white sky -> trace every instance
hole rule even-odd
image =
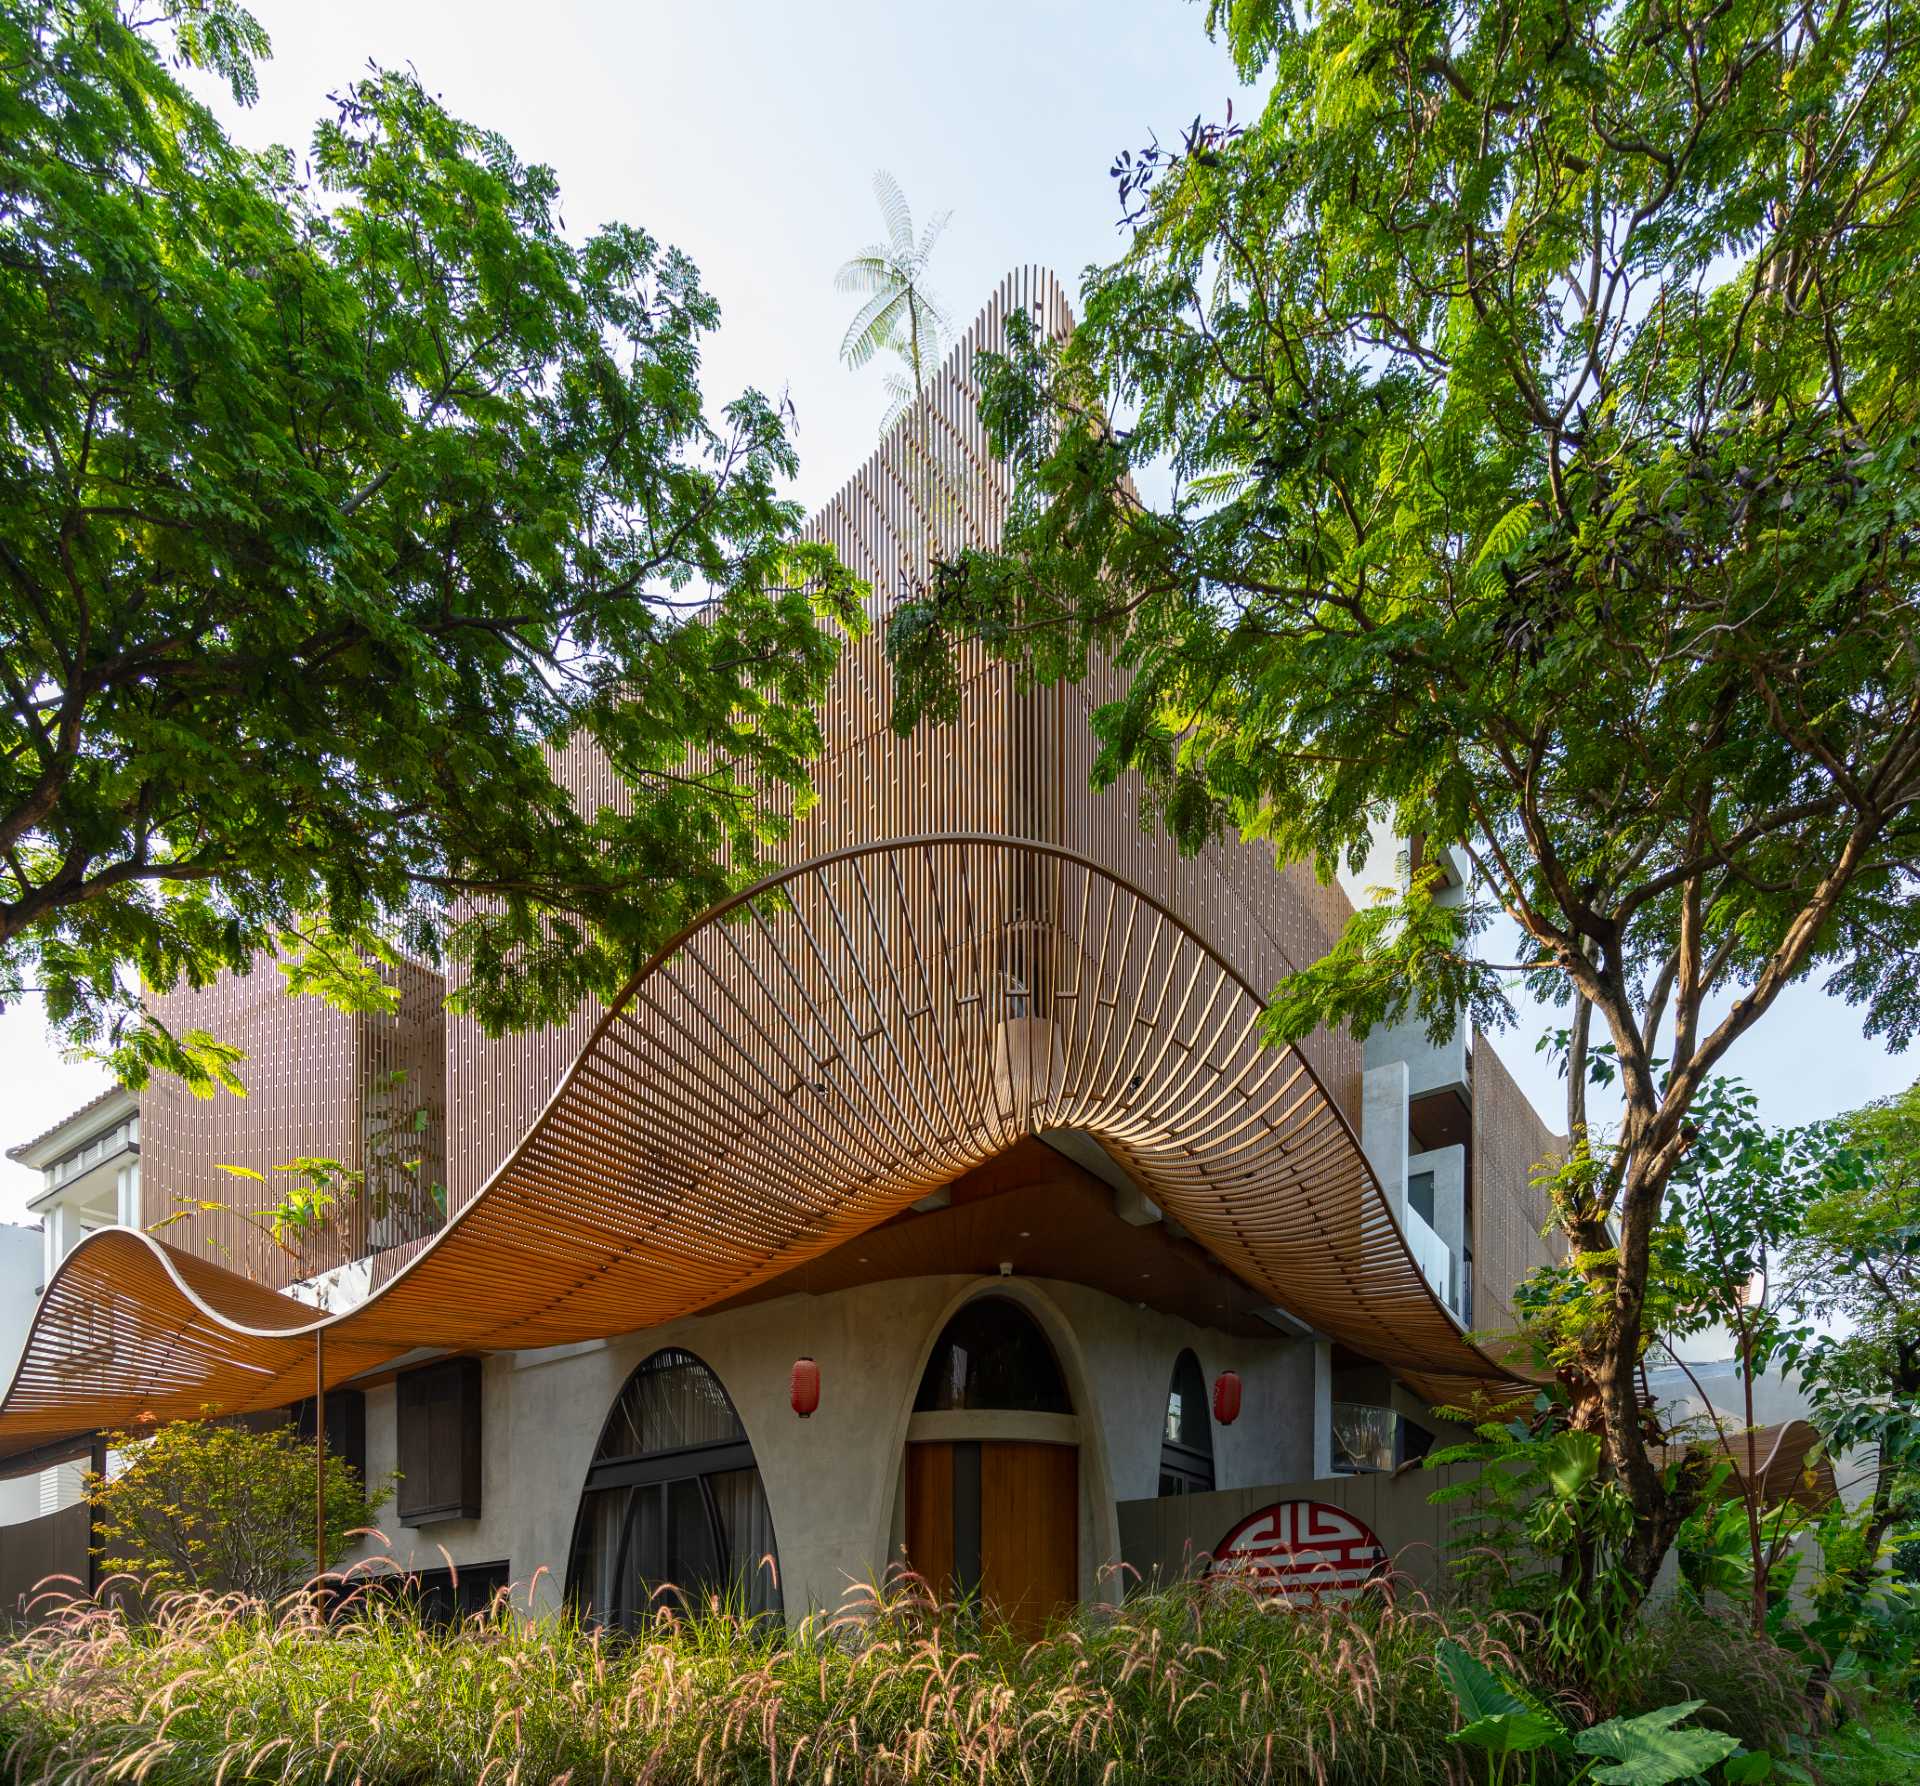
[[[456,113],[505,134],[525,159],[555,166],[574,233],[619,218],[689,253],[725,312],[706,354],[706,393],[717,404],[747,385],[791,393],[803,469],[794,494],[811,509],[829,497],[867,454],[885,406],[878,365],[849,375],[835,357],[855,302],[832,290],[837,265],[883,233],[870,186],[876,166],[893,171],[920,218],[951,210],[931,280],[962,328],[1010,267],[1046,263],[1068,280],[1119,248],[1110,161],[1154,132],[1167,141],[1198,111],[1217,116],[1236,85],[1225,51],[1205,38],[1199,6],[1175,0],[984,0],[962,8],[870,0],[815,0],[811,6],[747,0],[546,0],[537,10],[498,0],[252,0],[276,50],[261,70],[261,105],[230,123],[241,141],[304,146],[327,97],[372,60],[413,66]],[[1862,1039],[1855,1013],[1806,987],[1792,991],[1728,1063],[1754,1083],[1777,1122],[1805,1121],[1902,1088],[1919,1071]],[[38,1133],[105,1085],[99,1070],[61,1061],[31,1003],[0,1015],[0,1148]],[[1537,1023],[1500,1041],[1501,1053],[1557,1128],[1560,1091],[1533,1045]],[[0,1160],[0,1220],[18,1219],[36,1176]]]

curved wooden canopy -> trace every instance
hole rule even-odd
[[[134,1419],[277,1407],[312,1391],[317,1339],[330,1385],[416,1350],[530,1349],[644,1329],[736,1296],[856,1236],[1029,1135],[1064,1129],[1092,1139],[1231,1271],[1299,1319],[1400,1372],[1435,1400],[1467,1400],[1513,1379],[1466,1340],[1413,1261],[1351,1129],[1298,1050],[1261,1044],[1262,1000],[1211,946],[1148,893],[1062,846],[993,836],[953,835],[860,844],[786,870],[722,905],[658,953],[630,982],[530,1130],[491,1181],[405,1269],[360,1305],[332,1316],[133,1230],[107,1230],[82,1241],[49,1282],[0,1416],[0,1457]]]

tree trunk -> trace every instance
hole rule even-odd
[[[1635,1163],[1625,1171],[1618,1203],[1620,1231],[1617,1244],[1602,1218],[1589,1211],[1569,1225],[1569,1236],[1580,1253],[1611,1255],[1616,1263],[1596,1267],[1593,1276],[1610,1292],[1611,1308],[1584,1346],[1579,1375],[1585,1380],[1574,1392],[1573,1426],[1601,1436],[1605,1461],[1633,1510],[1633,1527],[1616,1564],[1633,1612],[1645,1601],[1682,1524],[1698,1504],[1708,1466],[1698,1455],[1684,1460],[1670,1489],[1648,1448],[1660,1437],[1653,1412],[1641,1404],[1638,1387],[1652,1230],[1678,1150],[1664,1146],[1649,1160],[1634,1140],[1649,1131],[1651,1112],[1630,1110],[1619,1145],[1619,1157]]]
[[[1757,1470],[1757,1438],[1754,1427],[1754,1403],[1751,1335],[1743,1321],[1741,1337],[1741,1363],[1744,1399],[1745,1439],[1747,1467],[1742,1493],[1748,1525],[1753,1577],[1751,1619],[1755,1636],[1765,1633],[1769,1560],[1764,1554],[1760,1516],[1760,1489]]]

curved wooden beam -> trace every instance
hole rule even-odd
[[[86,1239],[53,1275],[0,1412],[0,1457],[85,1429],[282,1405],[310,1391],[316,1332],[326,1331],[327,1381],[338,1383],[415,1349],[532,1349],[643,1329],[713,1306],[840,1245],[1028,1136],[1063,1129],[1091,1137],[1229,1270],[1297,1317],[1450,1402],[1513,1385],[1514,1373],[1470,1344],[1415,1264],[1348,1123],[1298,1050],[1262,1043],[1263,1000],[1216,949],[1151,894],[1066,847],[1037,841],[964,833],[858,844],[780,872],[718,906],[650,959],[599,1025],[542,1114],[490,1182],[394,1279],[353,1309],[331,1316],[135,1231],[109,1230]]]

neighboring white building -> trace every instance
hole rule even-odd
[[[43,1242],[40,1229],[16,1224],[0,1224],[0,1381],[10,1382],[30,1328],[42,1277]],[[0,1479],[0,1526],[16,1524],[40,1512],[40,1485],[37,1476]]]
[[[8,1158],[42,1175],[42,1189],[27,1201],[28,1214],[38,1219],[38,1228],[0,1228],[0,1348],[9,1382],[31,1322],[41,1286],[84,1236],[108,1227],[139,1225],[140,1169],[138,1098],[124,1087],[115,1085],[31,1140],[7,1149]],[[52,1466],[29,1478],[0,1480],[0,1524],[9,1524],[72,1506],[80,1497],[88,1464],[82,1460]]]
[[[112,1226],[138,1226],[140,1186],[139,1109],[136,1094],[115,1085],[34,1139],[7,1149],[8,1158],[42,1174],[42,1190],[28,1200],[28,1211],[41,1222],[44,1280],[87,1233]]]

